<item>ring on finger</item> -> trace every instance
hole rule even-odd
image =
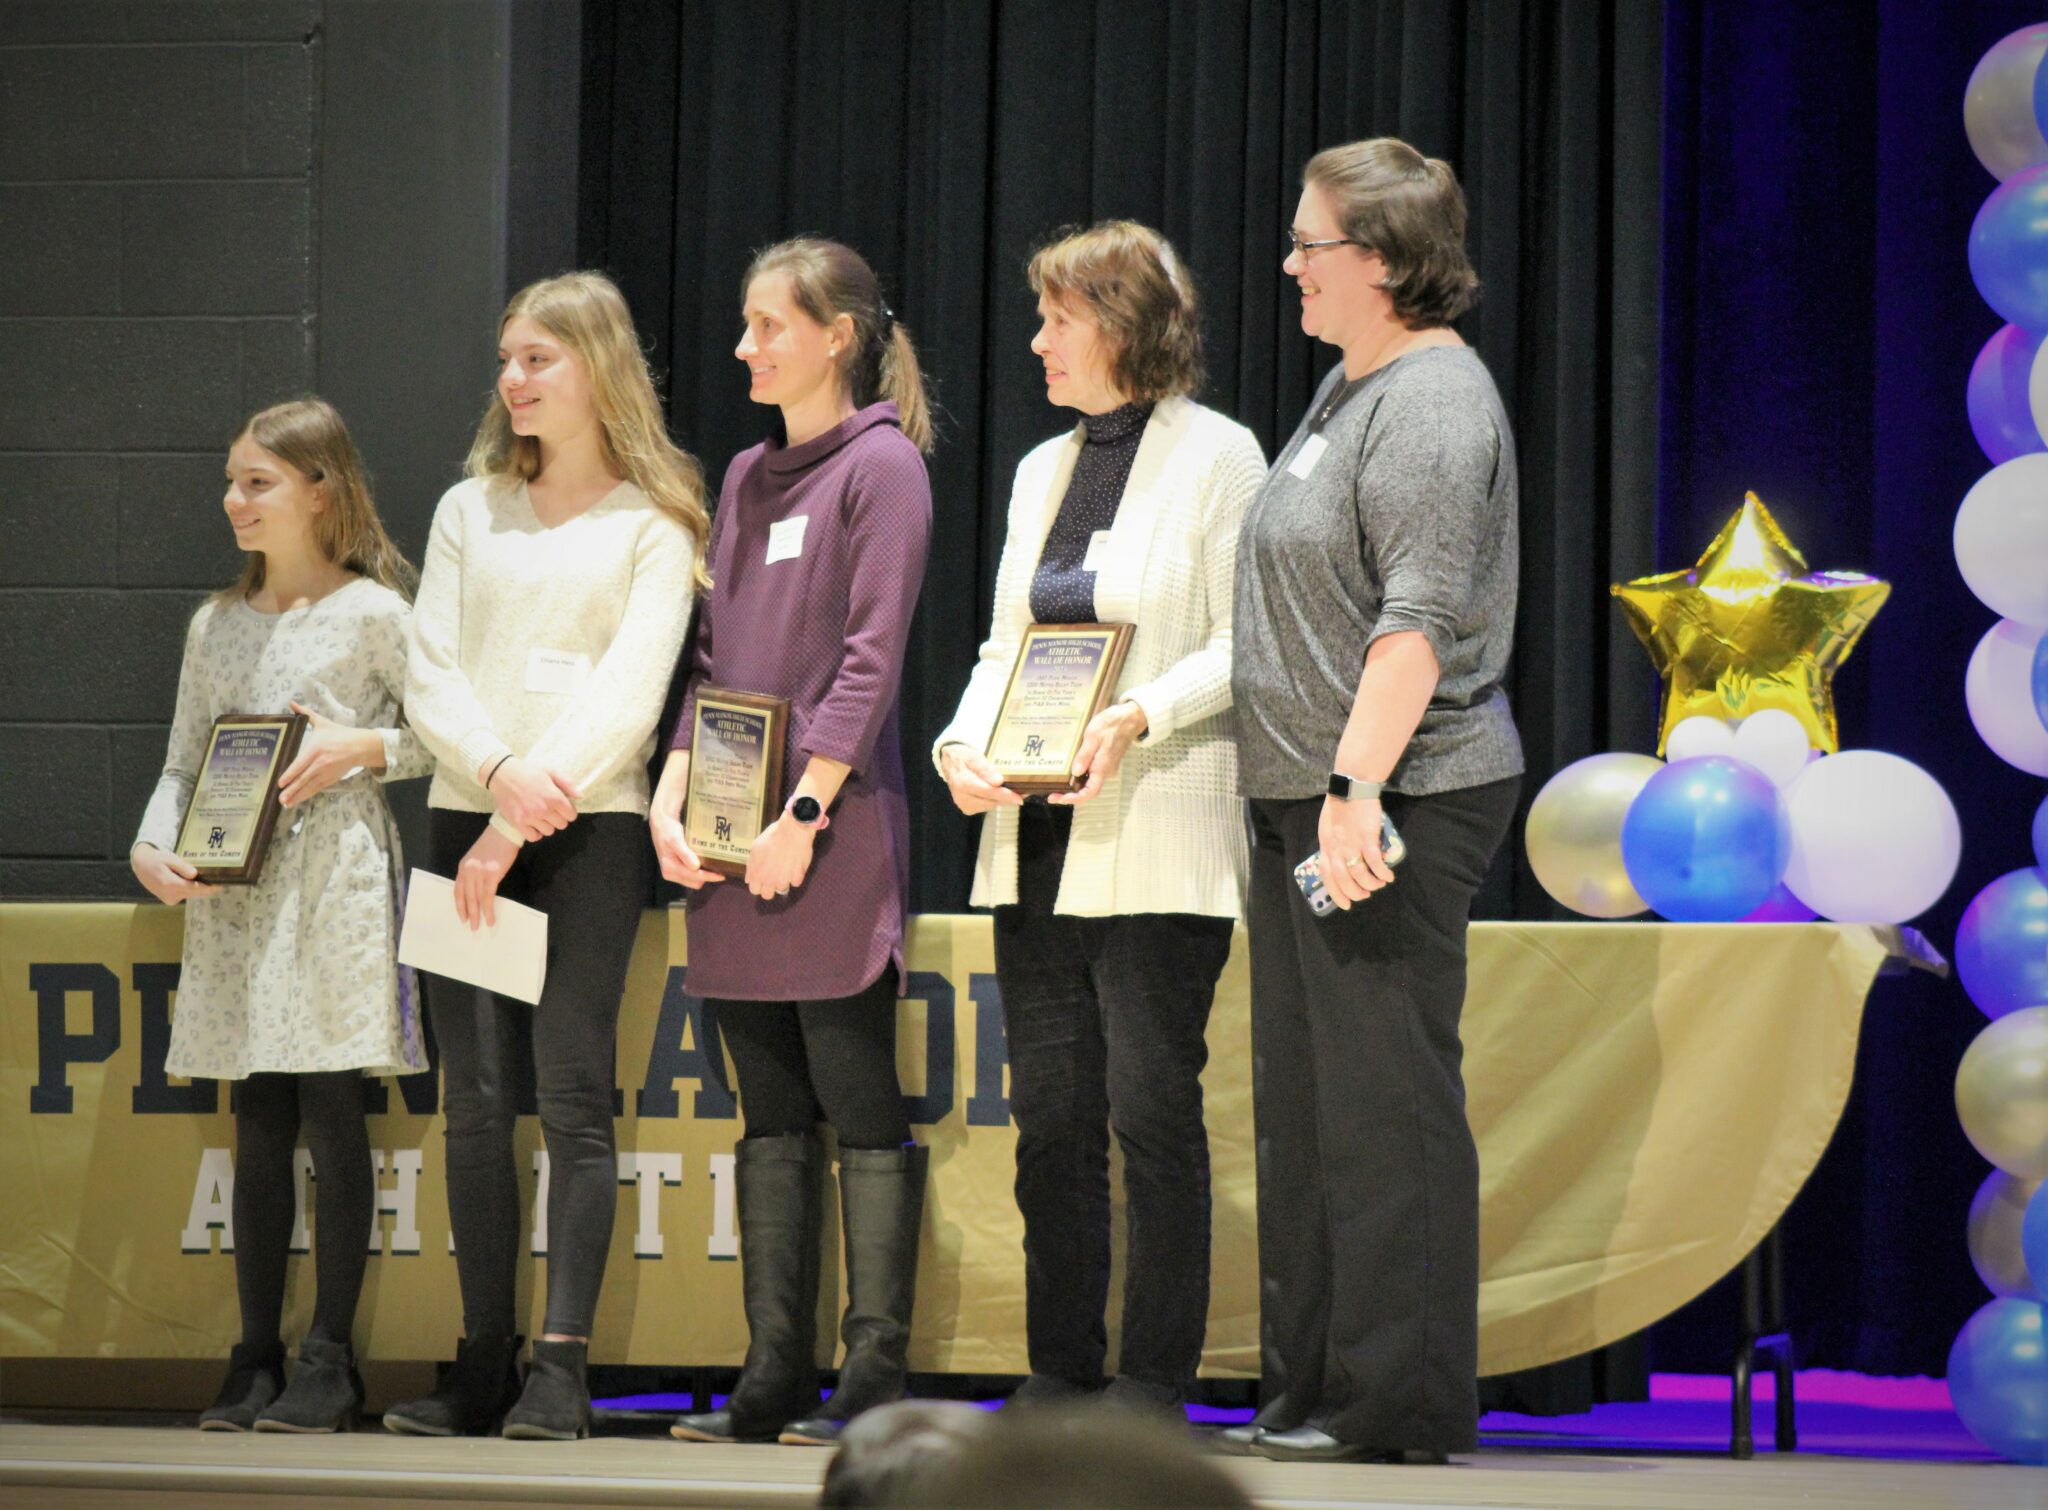
[[[1341,861],[1346,868],[1353,868],[1364,864],[1364,856],[1355,856]]]

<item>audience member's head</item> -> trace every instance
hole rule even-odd
[[[889,1503],[905,1506],[972,1506],[1000,1510],[1123,1510],[1133,1506],[1221,1507],[1250,1510],[1252,1502],[1219,1463],[1203,1455],[1185,1432],[1134,1414],[1098,1408],[1076,1414],[1049,1409],[1004,1413],[985,1431],[977,1433],[909,1480],[907,1492]]]
[[[826,1471],[819,1505],[826,1507],[867,1507],[905,1504],[915,1482],[928,1471],[951,1462],[970,1443],[994,1424],[991,1415],[982,1409],[960,1402],[904,1400],[865,1411],[847,1425]]]

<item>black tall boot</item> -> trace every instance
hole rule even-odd
[[[350,1343],[309,1336],[301,1344],[297,1366],[286,1389],[255,1421],[255,1431],[316,1434],[354,1429],[365,1400],[364,1388]]]
[[[429,1396],[394,1406],[382,1416],[384,1427],[399,1434],[445,1437],[482,1435],[494,1430],[500,1419],[520,1396],[521,1384],[517,1361],[524,1338],[515,1336],[465,1338],[458,1342],[456,1359]]]
[[[520,1440],[578,1440],[589,1435],[592,1411],[587,1382],[587,1342],[535,1340],[523,1393],[504,1419],[503,1437]]]
[[[833,1445],[848,1421],[866,1409],[901,1398],[906,1390],[908,1346],[914,1305],[922,1214],[929,1156],[925,1146],[911,1144],[894,1150],[841,1150],[840,1177],[849,1295],[841,1329],[846,1349],[837,1389],[818,1411],[789,1425],[778,1437],[784,1444]]]
[[[772,1441],[791,1420],[817,1407],[816,1314],[819,1286],[822,1147],[815,1133],[741,1139],[735,1162],[744,1308],[750,1339],[741,1377],[723,1410],[681,1416],[670,1430],[675,1438],[692,1441]]]

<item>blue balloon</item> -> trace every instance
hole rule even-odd
[[[1961,1329],[1948,1355],[1947,1380],[1956,1413],[1975,1438],[1994,1451],[2021,1463],[2048,1465],[2048,1340],[2044,1340],[2043,1307],[2039,1302],[2015,1298],[1997,1298],[1982,1307]]]
[[[1970,999],[1993,1021],[2015,1010],[2048,1004],[2048,889],[2039,870],[2028,866],[1991,881],[1970,903],[1958,926],[1955,949],[1957,974]]]
[[[2032,365],[2043,338],[2011,324],[2001,328],[1985,343],[1972,367],[1966,388],[1966,405],[1971,427],[1981,449],[1995,465],[2026,453],[2047,449],[2032,414],[2029,390]]]
[[[2044,797],[2036,812],[2032,827],[2032,843],[2037,867],[2048,873],[2048,797]]]
[[[1673,762],[1651,776],[1624,816],[1621,839],[1624,864],[1632,885],[1655,912],[1672,921],[1719,922],[1740,920],[1764,904],[1783,877],[1791,855],[1791,824],[1776,785],[1754,767],[1726,756],[1705,756]]]
[[[2007,322],[2032,330],[2048,330],[2048,163],[2015,174],[1993,191],[1978,213],[1969,235],[1968,256],[1972,277],[1981,296]]]
[[[2032,696],[2037,716],[2048,726],[2048,635],[2043,635],[2036,647],[2032,668],[2031,685]]]
[[[2041,1199],[2041,1190],[2038,1188],[2026,1207],[2021,1227],[2021,1248],[2029,1278],[2033,1279],[2038,1291],[2043,1280],[2048,1280],[2048,1200]]]

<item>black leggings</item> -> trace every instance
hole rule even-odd
[[[910,1141],[911,1135],[895,1064],[897,972],[891,965],[865,990],[845,998],[799,1002],[716,1000],[711,1003],[735,1063],[746,1138],[809,1133],[820,1119],[832,1123],[842,1148],[894,1149]]]
[[[580,815],[567,829],[523,847],[498,894],[549,913],[547,971],[540,1003],[531,1005],[445,978],[434,978],[427,1000],[443,1066],[449,1207],[467,1335],[475,1339],[515,1334],[516,1277],[523,1213],[513,1136],[522,1087],[532,1084],[549,1160],[546,1333],[589,1336],[608,1256],[617,1202],[614,1102],[616,1021],[641,913],[649,895],[652,853],[644,820],[628,812]],[[430,811],[430,849],[436,871],[449,876],[488,824],[487,815],[436,808]]]
[[[319,1073],[254,1073],[235,1087],[237,1152],[233,1200],[237,1287],[244,1344],[262,1348],[279,1338],[290,1243],[298,1209],[294,1172],[295,1151],[302,1131],[313,1158],[316,1301],[309,1336],[329,1341],[349,1341],[365,1271],[374,1205],[374,1181],[365,1119],[364,1078],[358,1070]]]

